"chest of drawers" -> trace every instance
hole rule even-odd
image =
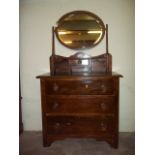
[[[112,147],[117,148],[118,146],[118,124],[119,102],[119,79],[121,75],[114,73],[105,73],[99,75],[95,74],[87,76],[82,75],[58,76],[51,76],[48,74],[39,76],[41,84],[42,120],[43,138],[43,146],[49,146],[54,140],[60,140],[66,138],[94,138],[97,140],[103,140],[109,143]]]

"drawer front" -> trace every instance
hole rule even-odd
[[[52,117],[47,118],[48,125],[47,126],[47,133],[50,134],[59,135],[63,135],[67,134],[68,136],[70,135],[83,134],[87,135],[102,134],[100,135],[107,133],[112,133],[114,132],[115,122],[114,124],[114,119],[111,117],[98,118],[96,117],[85,118],[75,117]]]
[[[45,85],[46,92],[48,95],[53,94],[57,95],[60,94],[73,94],[78,95],[76,94],[83,95],[95,95],[109,94],[113,94],[114,90],[114,80],[111,78],[107,79],[99,80],[50,80],[46,80]]]
[[[58,114],[61,113],[73,113],[71,114],[78,113],[102,113],[112,113],[116,110],[115,97],[113,96],[110,97],[106,96],[79,96],[81,97],[75,96],[67,96],[69,97],[63,96],[58,96],[54,95],[56,96],[47,96],[46,99],[46,104],[45,106],[46,112],[51,113],[51,112],[54,113]]]

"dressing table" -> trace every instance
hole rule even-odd
[[[112,147],[117,148],[118,144],[119,128],[118,130],[119,121],[118,117],[119,109],[119,79],[122,75],[112,72],[112,56],[108,50],[108,24],[105,25],[101,19],[93,13],[85,11],[74,11],[66,14],[59,19],[57,23],[57,26],[52,28],[52,54],[49,59],[50,65],[50,73],[37,76],[40,80],[41,88],[42,121],[43,139],[43,146],[50,146],[53,141],[68,138],[94,138],[97,140],[102,140],[108,142]],[[99,44],[105,36],[106,40],[106,52],[100,55],[94,56],[92,57],[84,52],[85,49],[92,48]],[[55,45],[55,35],[59,42],[66,47],[74,50],[80,51],[68,57],[56,54]]]

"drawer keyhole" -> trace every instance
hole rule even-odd
[[[53,85],[53,89],[54,91],[58,91],[59,88],[57,84],[55,82]]]
[[[102,110],[106,110],[106,106],[105,103],[101,103],[100,106]]]
[[[104,84],[101,85],[102,92],[106,92],[106,88]]]
[[[101,129],[102,131],[106,131],[107,129],[106,125],[102,122],[101,123]]]
[[[82,64],[82,60],[78,60],[78,64]]]

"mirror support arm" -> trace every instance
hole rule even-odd
[[[54,66],[55,62],[55,36],[54,38],[55,33],[54,30],[55,32],[54,28],[55,29],[53,25],[52,30],[52,55],[50,57],[50,65],[51,75],[54,75],[55,73],[55,64]]]
[[[55,33],[54,34],[55,29],[53,25],[52,30],[52,56],[56,55],[55,54],[55,35],[54,37]]]
[[[106,24],[106,53],[109,53],[108,46],[108,24]]]

